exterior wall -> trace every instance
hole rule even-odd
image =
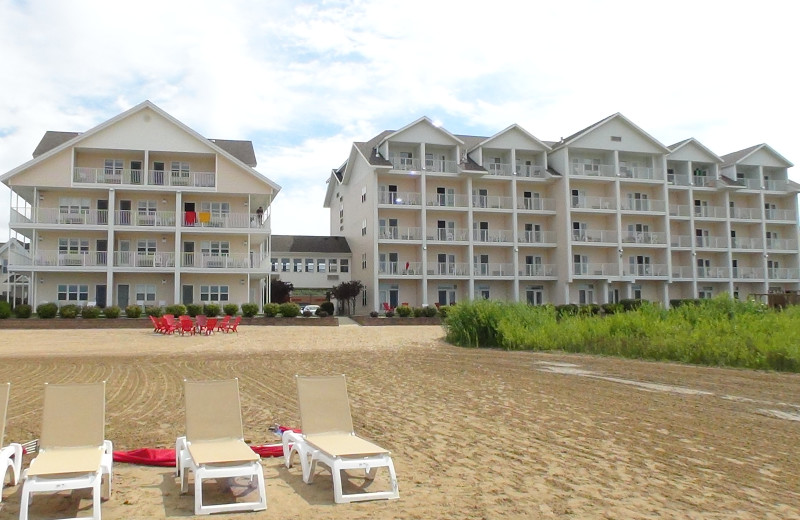
[[[8,180],[8,185],[13,188],[15,186],[37,186],[45,188],[61,188],[70,186],[70,173],[72,165],[72,150],[65,150],[35,165]]]

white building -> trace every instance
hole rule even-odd
[[[331,234],[346,236],[353,253],[352,277],[367,285],[362,311],[406,303],[417,306],[486,298],[543,303],[603,303],[638,297],[667,304],[670,299],[708,297],[724,292],[739,296],[800,289],[797,219],[797,195],[800,185],[788,180],[791,163],[765,144],[719,157],[692,138],[668,147],[618,113],[555,143],[541,140],[515,124],[490,137],[454,135],[424,117],[396,131],[385,131],[366,142],[354,142],[346,162],[330,174],[325,202],[331,216]]]

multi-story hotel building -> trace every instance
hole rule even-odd
[[[401,304],[420,305],[447,304],[468,299],[487,298],[540,303],[605,303],[636,297],[668,304],[670,299],[708,297],[724,292],[739,297],[800,288],[797,212],[798,184],[788,180],[789,162],[765,143],[720,157],[692,138],[667,147],[623,116],[617,113],[558,142],[543,141],[515,124],[490,137],[455,135],[423,118],[399,130],[383,132],[366,142],[354,142],[346,162],[330,174],[325,202],[331,216],[330,233],[346,237],[353,253],[352,277],[368,286],[362,305],[370,310]]]
[[[12,257],[7,271],[28,276],[31,305],[47,302],[127,306],[214,302],[262,302],[269,275],[270,204],[281,187],[257,172],[252,142],[207,139],[147,101],[85,132],[47,132],[35,151],[33,159],[0,177],[11,190],[10,229],[29,243],[30,258]]]

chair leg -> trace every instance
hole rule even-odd
[[[101,520],[101,499],[102,475],[98,475],[95,483],[93,487],[93,502],[92,506],[93,512],[93,520]]]
[[[30,491],[28,487],[28,483],[27,478],[23,485],[21,501],[20,506],[20,520],[28,520],[28,513],[29,507],[31,500]]]
[[[343,499],[341,473],[343,471],[335,461],[331,469],[333,481],[334,499],[335,503],[342,503],[345,501]]]
[[[194,488],[195,500],[195,515],[208,514],[201,512],[202,508],[202,480],[196,473],[195,476]]]

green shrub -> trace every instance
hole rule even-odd
[[[300,307],[294,303],[288,302],[279,305],[279,312],[283,317],[290,318],[297,317],[300,313]]]
[[[32,313],[32,307],[27,304],[21,304],[16,306],[13,310],[16,317],[25,319],[31,317]]]
[[[103,311],[105,318],[110,319],[117,319],[121,315],[121,311],[120,307],[116,306],[109,306],[111,307],[106,307]]]
[[[160,317],[164,314],[163,309],[159,306],[146,306],[144,311],[147,316],[157,317],[156,318]]]
[[[208,317],[216,317],[220,315],[221,309],[218,304],[206,304],[203,308],[203,313]]]
[[[278,314],[279,310],[279,304],[273,303],[268,303],[263,305],[263,310],[265,317],[274,317]]]
[[[254,303],[245,303],[241,305],[242,315],[245,317],[251,317],[255,316],[258,312],[258,304]]]
[[[318,309],[316,313],[317,316],[321,318],[327,317],[328,315],[329,314],[325,311],[321,309]]]
[[[309,310],[305,310],[302,312],[302,316],[305,317],[309,318],[314,314]]]
[[[579,306],[575,304],[564,304],[555,306],[555,310],[556,314],[559,318],[570,316],[577,316],[579,312]]]
[[[600,305],[604,315],[611,315],[616,314],[622,311],[622,306],[618,303],[608,303]]]
[[[380,314],[376,311],[371,311],[369,314],[369,316],[373,318],[377,318],[379,315]]]
[[[335,311],[335,307],[333,303],[329,301],[326,301],[320,304],[320,310],[324,311],[329,315],[333,315]]]
[[[438,312],[440,316],[442,319],[446,319],[450,308],[449,306],[443,305],[438,308]]]
[[[174,316],[179,316],[187,314],[187,308],[182,304],[172,304],[174,305],[169,305],[164,308],[164,314],[170,314]]]
[[[235,303],[228,303],[223,306],[223,311],[225,315],[232,316],[236,316],[239,310],[239,305]]]
[[[385,317],[388,318],[393,318],[395,314],[395,312],[391,310],[387,310],[386,312],[385,310]]]
[[[10,303],[5,301],[0,301],[0,319],[7,319],[11,317],[12,311]]]
[[[622,299],[619,303],[622,307],[623,311],[627,312],[639,309],[643,305],[643,300],[639,299]]]
[[[670,308],[677,308],[683,305],[699,305],[702,301],[699,299],[670,299]]]
[[[128,305],[125,310],[126,317],[131,318],[138,318],[142,315],[142,310],[140,306],[136,305]]]
[[[99,307],[93,306],[84,306],[81,310],[81,317],[85,319],[96,319],[100,317],[102,311]]]
[[[62,306],[59,310],[59,314],[61,318],[72,319],[76,318],[81,311],[81,309],[78,305],[72,304],[68,304]]]
[[[413,307],[412,310],[412,317],[417,318],[422,317],[423,315],[423,311],[421,307]]]
[[[422,308],[422,316],[430,318],[436,316],[438,312],[435,306],[430,306]]]
[[[189,316],[193,318],[197,316],[198,315],[203,313],[203,306],[198,304],[190,304],[186,305],[186,312]]]
[[[37,316],[41,319],[52,319],[56,317],[58,313],[58,308],[57,304],[53,303],[45,303],[37,306],[36,311]]]
[[[405,305],[401,305],[396,308],[396,312],[399,317],[407,317],[411,316],[412,312],[412,310],[410,307]]]
[[[582,315],[589,316],[598,315],[600,312],[600,305],[596,304],[587,304],[579,307],[579,314]]]

